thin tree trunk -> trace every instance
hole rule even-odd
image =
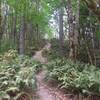
[[[2,22],[1,9],[1,0],[0,3],[0,50],[1,48],[1,41],[3,33],[2,30]]]
[[[78,57],[78,50],[79,46],[78,48],[79,44],[78,42],[79,40],[78,36],[79,38],[79,16],[80,4],[80,0],[77,0],[77,10],[75,18],[75,27],[74,36],[74,40],[75,52],[75,61]]]
[[[13,22],[12,23],[12,32],[11,30],[12,36],[12,40],[14,46],[16,42],[16,22],[17,18],[16,13],[12,18]]]
[[[96,65],[96,58],[95,49],[94,36],[93,28],[91,23],[90,24],[91,31],[90,32],[92,38],[91,39],[91,43],[92,47],[91,50],[92,48],[91,55],[93,55],[92,59],[93,61],[93,65],[97,66]]]
[[[21,19],[20,31],[19,38],[19,53],[22,55],[24,55],[25,51],[25,38],[24,25],[25,24],[24,21],[24,16],[21,16],[20,20]]]

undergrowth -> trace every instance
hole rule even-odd
[[[35,73],[36,66],[38,66],[38,63],[29,58],[30,57],[24,56],[19,56],[17,52],[15,51],[17,50],[9,50],[9,51],[1,55],[0,56],[0,100],[23,100],[25,99],[20,99],[22,95],[26,95],[26,99],[27,97],[29,98],[24,100],[31,100],[31,96],[25,91],[28,89],[32,89],[30,90],[34,91],[36,90],[36,86]]]
[[[61,88],[64,88],[72,93],[79,94],[77,93],[81,93],[81,94],[86,96],[91,95],[100,95],[100,69],[99,69],[92,65],[79,63],[80,62],[74,63],[68,60],[63,60],[57,59],[55,60],[54,60],[48,63],[47,66],[48,71],[47,76],[48,81],[50,79],[59,81],[59,85],[57,85]]]

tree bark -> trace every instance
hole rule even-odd
[[[24,17],[25,16],[21,16],[20,20],[21,19],[20,31],[19,38],[19,51],[20,55],[24,55],[25,51],[25,33],[24,28],[25,30],[24,26],[25,28]]]
[[[79,42],[78,43],[79,39],[79,16],[80,4],[80,0],[77,0],[77,9],[75,17],[75,22],[74,35],[74,39],[75,53],[75,59],[79,58],[78,57],[78,56]]]
[[[69,52],[69,59],[73,61],[76,61],[77,60],[78,52],[78,42],[79,40],[78,41],[79,33],[79,10],[80,6],[79,8],[80,2],[81,1],[77,0],[77,11],[75,17],[73,14],[72,10],[72,6],[71,2],[73,1],[69,0],[67,2],[66,10],[67,10],[68,17],[69,31],[69,49],[70,47]]]
[[[14,16],[13,14],[12,21],[13,19],[12,26],[12,32],[11,30],[12,37],[12,41],[15,46],[16,40],[16,22],[17,18],[16,13]]]
[[[74,51],[75,53],[74,44],[74,31],[73,18],[73,14],[71,4],[71,0],[69,0],[67,1],[68,5],[68,10],[67,8],[68,17],[69,31],[69,49],[70,47],[69,52],[69,59],[73,61],[75,60],[75,56],[74,53],[75,55]]]
[[[62,6],[59,10],[59,38],[60,50],[60,55],[63,56],[63,48],[64,42],[64,38],[63,25],[63,14],[64,12]]]
[[[1,46],[1,41],[3,33],[2,30],[2,22],[1,9],[1,0],[0,3],[0,48]]]

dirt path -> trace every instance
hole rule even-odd
[[[42,71],[36,75],[37,85],[37,96],[36,100],[71,100],[73,99],[68,99],[68,97],[66,97],[62,94],[54,89],[53,89],[45,84],[44,79],[46,72],[47,71]],[[51,45],[49,44],[51,43],[47,43],[42,50],[36,52],[34,56],[33,55],[33,59],[34,59],[42,63],[46,63],[47,62],[47,58],[43,57],[42,52],[44,49],[49,50]]]
[[[44,76],[45,76],[44,71],[36,75],[37,83],[37,89],[38,87],[37,93],[38,97],[37,100],[57,100],[53,97],[55,96],[52,96],[49,92],[49,91],[45,86],[43,82]],[[46,63],[47,62],[47,58],[45,57],[43,57],[42,53],[44,49],[49,50],[50,46],[50,43],[48,43],[43,47],[44,48],[39,51],[37,51],[33,57],[33,59],[38,61],[42,63]]]
[[[48,43],[40,50],[35,52],[35,56],[34,54],[33,59],[38,61],[42,63],[46,63],[47,62],[47,58],[43,56],[42,52],[45,50],[49,50],[51,46],[51,45],[52,44]]]
[[[52,94],[51,94],[49,89],[47,88],[50,88],[46,86],[43,81],[45,74],[44,73],[46,72],[43,71],[38,74],[36,76],[38,89],[37,93],[38,95],[38,100],[56,100],[55,96]]]
[[[52,87],[48,86],[44,81],[45,76],[46,72],[47,71],[42,71],[36,75],[37,83],[38,90],[37,91],[37,98],[38,96],[37,100],[74,100],[72,99],[70,94],[64,94],[63,92],[59,91],[59,89]]]

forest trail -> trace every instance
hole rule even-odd
[[[38,89],[37,92],[37,98],[38,96],[37,100],[57,100],[55,96],[52,94],[51,93],[49,89],[50,88],[46,86],[43,80],[45,76],[45,72],[43,71],[39,73],[36,75]]]
[[[49,91],[45,86],[43,82],[43,80],[45,76],[45,72],[43,71],[41,72],[36,75],[37,83],[37,90],[38,88],[37,92],[37,96],[38,96],[37,100],[55,100],[54,96],[50,95]],[[34,56],[33,55],[33,59],[38,61],[42,63],[46,63],[47,62],[47,58],[45,56],[44,58],[42,54],[43,50],[47,49],[45,50],[49,50],[51,45],[52,44],[48,43],[40,50],[38,52],[37,50]]]
[[[45,76],[46,72],[47,71],[43,70],[42,71],[37,74],[36,73],[37,87],[37,96],[36,100],[72,100],[70,99],[69,98],[64,96],[64,94],[63,94],[59,91],[54,88],[54,89],[46,84],[44,81]],[[45,56],[44,58],[42,54],[43,50],[49,50],[51,46],[51,45],[52,44],[48,43],[43,47],[44,48],[38,51],[37,50],[34,56],[33,55],[33,59],[34,59],[42,63],[47,63],[47,59]]]
[[[41,63],[46,63],[47,62],[47,58],[43,56],[42,52],[45,50],[49,50],[51,46],[52,45],[48,42],[41,50],[35,52],[35,56],[34,54],[33,59],[40,62]]]

